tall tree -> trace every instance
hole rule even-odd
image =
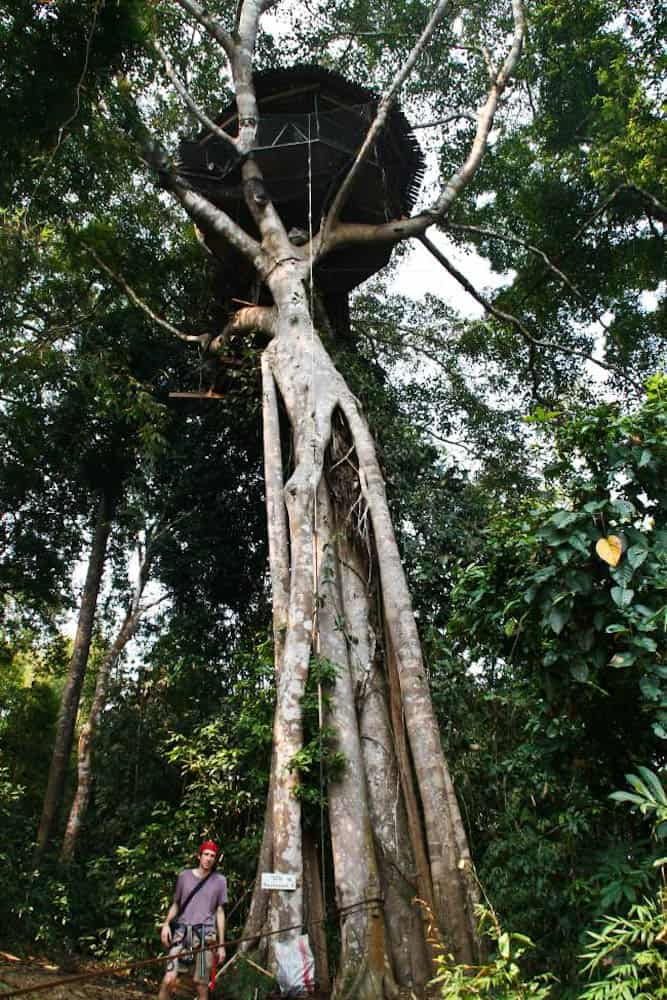
[[[60,854],[61,860],[70,861],[74,855],[83,820],[89,804],[92,790],[92,759],[94,742],[104,704],[108,694],[110,673],[117,660],[135,634],[144,614],[165,599],[165,594],[152,601],[144,600],[144,592],[150,579],[151,566],[160,532],[158,525],[151,531],[147,532],[144,544],[139,543],[137,552],[138,566],[136,582],[131,600],[113,641],[103,657],[98,667],[92,704],[79,736],[77,758],[77,783],[66,826]],[[85,601],[84,593],[82,612]]]
[[[100,491],[97,508],[95,512],[90,550],[67,679],[61,701],[52,756],[37,837],[35,863],[37,868],[53,834],[63,800],[65,780],[73,739],[80,698],[86,671],[92,638],[98,597],[105,565],[112,515],[112,500],[106,492]]]
[[[253,223],[248,231],[187,183],[154,140],[143,139],[144,155],[158,170],[162,183],[182,205],[212,246],[231,247],[246,259],[269,294],[271,304],[241,307],[227,325],[224,337],[259,330],[270,340],[262,355],[265,473],[276,644],[277,699],[265,861],[277,870],[295,875],[296,890],[272,893],[258,925],[276,930],[303,924],[303,852],[297,759],[303,743],[302,701],[313,655],[336,664],[337,680],[329,714],[347,761],[343,777],[329,786],[329,818],[338,903],[341,909],[341,954],[337,980],[343,994],[360,997],[394,996],[399,985],[422,984],[427,974],[423,930],[388,871],[416,871],[414,885],[430,905],[449,944],[462,960],[472,960],[477,950],[469,853],[431,702],[412,608],[372,436],[358,403],[326,351],[314,299],[304,286],[314,266],[342,247],[394,244],[418,236],[443,218],[479,167],[500,99],[520,56],[524,32],[523,7],[514,0],[512,36],[497,65],[490,61],[485,95],[470,148],[430,208],[415,216],[373,226],[342,220],[350,191],[381,132],[400,89],[447,11],[444,1],[436,7],[412,51],[388,87],[367,134],[319,224],[312,218],[313,235],[295,245],[263,184],[261,171],[251,154],[256,145],[259,116],[253,72],[260,19],[270,5],[248,0],[240,6],[233,33],[194,0],[178,0],[179,7],[213,39],[228,62],[238,115],[238,134],[227,134],[200,111],[159,42],[155,43],[167,74],[192,111],[240,159],[245,202]],[[290,473],[285,482],[279,407],[287,417],[292,453]],[[282,935],[294,942],[295,930]],[[208,345],[219,349],[225,338]]]

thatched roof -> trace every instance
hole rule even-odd
[[[260,115],[256,148],[252,153],[262,171],[266,187],[287,229],[317,230],[321,218],[331,202],[364,139],[379,102],[377,94],[351,81],[334,72],[317,66],[299,65],[287,69],[269,70],[254,75]],[[372,153],[360,171],[342,213],[343,220],[375,224],[410,213],[425,171],[422,152],[404,115],[395,106]],[[207,129],[194,138],[181,143],[178,170],[194,188],[237,220],[249,233],[256,230],[242,194],[240,160],[230,146]],[[344,294],[387,264],[391,251],[390,243],[376,243],[338,249],[319,263],[315,279],[323,294]],[[208,237],[207,242],[220,263],[221,273],[238,285],[247,266],[236,252],[222,242]],[[237,108],[233,101],[216,116],[217,125],[232,134],[237,132]]]
[[[289,201],[289,178],[293,178],[295,187],[303,180],[305,153],[300,158],[295,147],[322,146],[315,169],[321,175],[318,210],[322,210],[338,175],[344,171],[362,142],[378,103],[378,95],[328,69],[310,65],[298,65],[290,68],[265,71],[255,74],[255,86],[261,115],[256,155],[262,166],[268,186],[276,201]],[[377,142],[373,161],[384,182],[384,217],[408,213],[415,202],[424,173],[423,155],[409,124],[400,110],[394,106],[382,135]],[[215,201],[225,202],[235,196],[233,190],[240,178],[233,152],[210,132],[204,131],[195,139],[181,143],[179,170],[193,185]],[[236,129],[236,106],[233,102],[217,116],[217,123],[232,135]],[[378,179],[371,170],[367,179],[374,198],[378,196]],[[370,201],[360,191],[360,201]],[[277,183],[275,192],[271,182]]]

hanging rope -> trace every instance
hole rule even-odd
[[[326,909],[326,880],[325,861],[324,774],[322,733],[324,721],[322,684],[319,667],[320,647],[319,613],[320,603],[319,585],[318,522],[319,514],[317,496],[318,484],[314,482],[313,511],[313,617],[312,644],[313,652],[318,660],[317,695],[318,699],[320,812],[320,860],[323,903]],[[309,406],[311,414],[316,413],[314,395],[314,344],[315,332],[313,320],[315,299],[314,294],[314,266],[312,246],[313,234],[312,167],[312,138],[311,127],[312,115],[308,114],[307,164],[308,168],[308,238],[309,260],[309,305],[311,349],[310,394]],[[316,442],[313,438],[313,462],[316,466]]]

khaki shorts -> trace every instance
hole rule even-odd
[[[166,972],[176,971],[178,975],[190,975],[195,983],[208,983],[210,978],[213,964],[213,948],[208,948],[204,951],[197,951],[193,954],[189,949],[197,949],[204,945],[213,945],[217,939],[216,931],[212,928],[198,926],[192,927],[177,924],[169,951],[170,959],[166,964]]]

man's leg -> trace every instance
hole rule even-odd
[[[197,983],[196,985],[198,997],[198,1000],[207,1000],[208,996],[208,983]]]
[[[170,1000],[173,996],[173,992],[176,986],[178,978],[178,974],[176,970],[166,972],[159,989],[158,1000]]]

